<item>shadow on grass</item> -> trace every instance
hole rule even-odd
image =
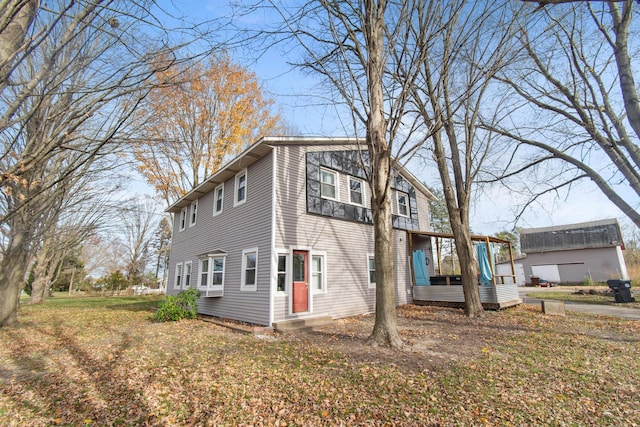
[[[144,311],[152,313],[156,311],[161,301],[144,301],[142,302],[133,303],[125,304],[117,304],[104,307],[111,310],[125,311],[129,311],[138,312]]]
[[[57,320],[50,331],[40,331],[58,344],[58,348],[43,354],[29,355],[22,352],[31,345],[22,335],[19,330],[14,331],[12,339],[17,341],[12,356],[15,368],[20,371],[27,371],[33,373],[20,379],[15,401],[56,425],[83,425],[89,422],[95,422],[99,425],[143,425],[149,422],[150,407],[144,398],[143,389],[135,387],[124,373],[128,372],[128,367],[121,367],[123,356],[135,341],[127,332],[121,333],[111,346],[112,351],[108,354],[92,352],[89,347],[85,349],[76,337],[65,331],[62,320]],[[23,397],[29,395],[28,400]]]

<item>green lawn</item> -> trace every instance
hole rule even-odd
[[[197,320],[163,324],[151,321],[152,308],[158,305],[158,296],[108,298],[53,298],[43,305],[21,307],[19,326],[0,330],[0,425],[163,425],[277,425],[281,426],[386,425],[420,426],[427,425],[582,425],[623,426],[640,424],[640,322],[576,315],[560,318],[543,315],[537,307],[525,306],[488,314],[482,319],[466,319],[459,310],[409,306],[399,309],[399,320],[407,347],[402,350],[372,348],[363,344],[372,323],[371,315],[336,322],[334,327],[306,335],[257,337],[232,332],[220,326]]]

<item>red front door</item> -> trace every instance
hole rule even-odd
[[[293,251],[293,282],[292,309],[293,313],[308,312],[308,252],[304,251]]]

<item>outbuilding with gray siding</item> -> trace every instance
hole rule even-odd
[[[620,229],[616,219],[605,219],[603,220],[548,227],[526,229],[520,230],[520,244],[522,252],[527,255],[516,262],[522,265],[526,277],[531,284],[531,278],[545,280],[552,283],[562,283],[567,284],[589,282],[604,282],[610,279],[628,279],[628,274],[622,251],[624,246]]]

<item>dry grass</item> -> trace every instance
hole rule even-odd
[[[628,273],[630,278],[632,282],[632,287],[637,287],[635,288],[640,289],[640,264],[631,264],[627,266]]]
[[[149,308],[157,304],[156,298],[141,297],[74,300],[60,299],[39,307],[24,307],[19,327],[0,330],[0,425],[101,425],[276,425],[280,426],[351,425],[465,425],[640,425],[640,322],[579,315],[557,318],[542,315],[537,307],[525,306],[500,312],[490,312],[482,319],[466,319],[458,310],[408,306],[399,310],[399,321],[406,348],[398,351],[363,345],[374,319],[370,315],[345,319],[313,333],[296,336],[255,337],[232,332],[222,327],[197,320],[172,323],[152,323]]]

